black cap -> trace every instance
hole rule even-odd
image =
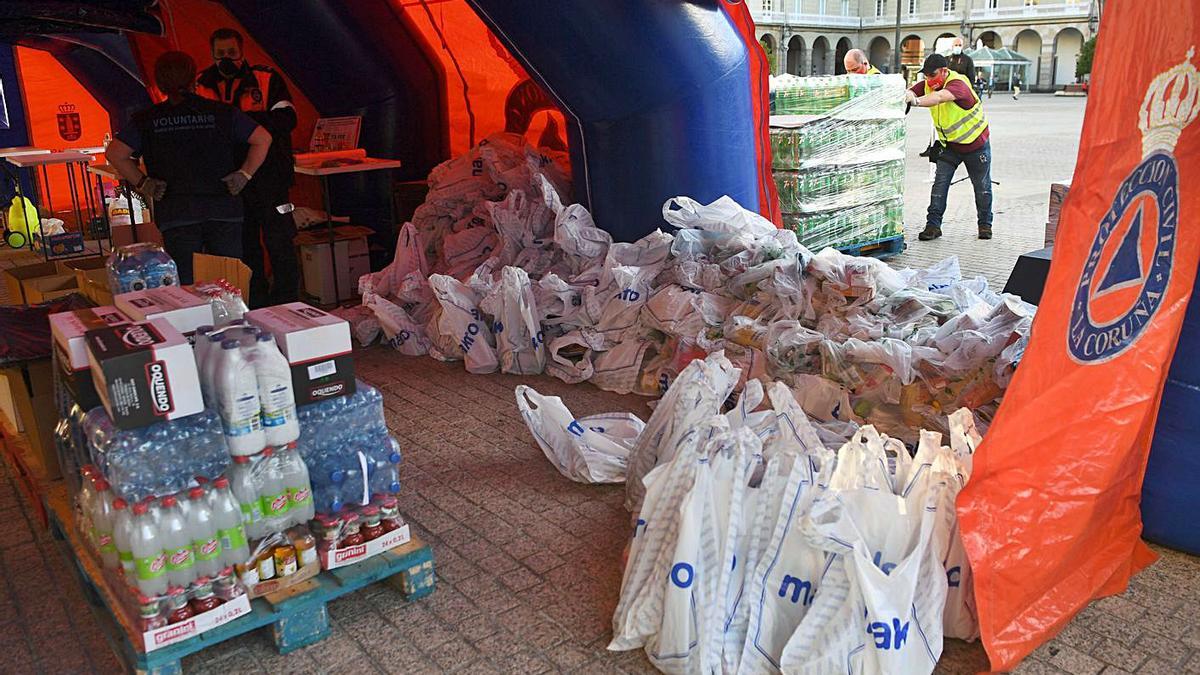
[[[948,61],[944,55],[933,53],[925,59],[921,72],[927,76],[933,76],[939,69],[948,67]]]

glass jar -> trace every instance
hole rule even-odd
[[[277,573],[275,562],[272,551],[266,551],[257,561],[258,578],[260,582],[269,580],[275,578]]]
[[[227,567],[222,571],[220,576],[214,581],[214,591],[217,597],[224,602],[228,602],[244,594],[245,590],[237,583],[237,579],[233,572],[233,567]]]
[[[207,577],[200,577],[194,583],[192,592],[193,597],[189,604],[192,610],[197,614],[201,614],[215,608],[220,605],[222,601],[214,595],[213,582]]]
[[[360,533],[361,527],[360,520],[358,514],[351,512],[344,515],[341,520],[343,533],[339,546],[343,548],[353,546],[361,545],[364,541],[363,535]]]
[[[145,632],[160,628],[168,624],[167,618],[163,616],[161,604],[157,599],[148,597],[140,594],[138,598],[139,610],[139,617],[142,631]]]
[[[298,564],[302,568],[317,562],[316,540],[310,533],[302,531],[292,538],[292,544],[295,550]]]
[[[403,526],[404,522],[399,513],[397,498],[388,496],[383,499],[380,503],[381,524],[382,524],[385,532],[391,532]]]
[[[278,545],[273,552],[276,573],[280,578],[289,576],[297,571],[297,559],[295,549],[290,545]]]
[[[318,525],[320,538],[317,545],[320,550],[325,551],[333,550],[337,548],[341,533],[341,522],[338,518],[326,515],[321,515],[316,519]]]
[[[360,514],[364,522],[361,528],[361,533],[364,541],[370,541],[376,539],[384,533],[385,531],[381,524],[381,518],[379,508],[373,505],[369,505],[360,509]]]
[[[167,621],[170,624],[178,623],[186,620],[194,616],[194,612],[188,603],[186,591],[180,587],[173,587],[168,590],[167,607],[168,614]]]

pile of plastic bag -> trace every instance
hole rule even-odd
[[[812,425],[785,383],[771,383],[766,407],[761,384],[752,381],[729,412],[719,413],[721,402],[738,380],[737,369],[719,353],[690,365],[656,408],[629,460],[628,504],[638,516],[614,620],[612,650],[644,648],[654,665],[664,672],[931,673],[941,654],[943,636],[970,639],[978,634],[967,559],[957,531],[953,501],[970,476],[972,455],[980,439],[969,410],[960,409],[949,417],[950,447],[942,446],[939,432],[922,431],[915,456],[902,443],[865,425],[838,446],[826,444],[827,434]]]
[[[848,256],[829,248],[816,255],[797,243],[796,236],[724,197],[706,206],[683,196],[666,201],[662,215],[674,234],[656,231],[633,243],[615,243],[580,204],[563,204],[565,176],[553,159],[521,144],[519,137],[500,135],[490,138],[469,154],[441,165],[431,174],[429,199],[400,233],[394,261],[385,269],[359,279],[365,308],[350,316],[364,345],[380,336],[400,353],[463,362],[470,373],[548,373],[571,384],[586,380],[606,390],[661,396],[691,361],[721,350],[742,372],[741,380],[784,381],[804,392],[802,407],[817,420],[873,424],[881,431],[915,445],[919,427],[946,431],[944,412],[964,405],[989,420],[1025,346],[1034,308],[1015,298],[993,293],[982,278],[964,281],[953,258],[928,271],[895,270],[877,259]]]

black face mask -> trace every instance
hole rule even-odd
[[[218,72],[224,77],[231,78],[238,74],[241,69],[240,64],[236,62],[232,59],[227,57],[224,57],[216,61]]]

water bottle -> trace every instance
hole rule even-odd
[[[192,547],[192,540],[177,500],[175,496],[166,496],[161,501],[161,514],[159,520],[159,533],[163,550],[166,555],[167,580],[170,585],[187,588],[196,578],[195,559]]]
[[[256,377],[252,365],[244,359],[239,349],[239,340],[226,338],[221,344],[221,354],[214,386],[225,431],[226,439],[231,455],[252,455],[261,451],[266,443],[260,420],[261,408]]]
[[[150,512],[148,502],[139,502],[132,507],[133,523],[130,535],[130,548],[134,566],[134,583],[142,594],[149,597],[157,597],[165,594],[168,586],[166,572],[166,556],[156,521]]]
[[[261,539],[264,517],[259,487],[254,477],[250,456],[234,456],[230,474],[230,484],[231,490],[239,505],[246,534],[251,539]]]
[[[100,556],[103,567],[107,569],[116,569],[121,566],[113,536],[113,516],[112,495],[109,484],[102,478],[95,482],[95,494],[91,504],[93,539],[96,549]]]
[[[296,405],[292,385],[291,368],[287,360],[277,347],[273,335],[261,332],[257,337],[253,362],[259,390],[259,399],[262,406],[262,424],[267,445],[279,447],[292,443],[299,439],[300,429],[296,413]]]
[[[95,482],[98,471],[97,467],[93,465],[87,465],[81,468],[82,478],[80,490],[77,496],[77,503],[80,520],[79,527],[93,547],[97,546],[93,534],[92,510],[96,492]]]
[[[285,530],[288,523],[289,493],[280,464],[280,458],[274,454],[271,448],[267,448],[262,453],[254,470],[261,486],[260,497],[266,532],[275,532]]]
[[[215,382],[223,354],[221,344],[224,339],[224,331],[215,330],[204,336],[208,344],[203,350],[205,355],[198,371],[202,394],[204,398],[206,407],[215,410],[219,408],[215,394]]]
[[[376,458],[376,470],[372,478],[371,487],[372,491],[378,493],[395,494],[400,491],[399,470],[399,463],[401,459],[398,442],[388,436],[389,449],[380,457]]]
[[[212,510],[209,505],[207,495],[202,487],[195,487],[188,492],[190,507],[187,519],[187,526],[192,542],[192,548],[195,559],[195,572],[197,576],[213,578],[224,568],[221,545]]]
[[[135,578],[135,568],[131,545],[134,523],[133,513],[125,499],[116,497],[113,501],[113,538],[121,568],[126,578],[131,580]]]
[[[296,443],[291,443],[279,451],[280,461],[284,483],[286,487],[288,496],[288,525],[304,524],[313,519],[315,511],[309,473],[308,469],[296,449]]]
[[[213,482],[212,499],[212,509],[213,519],[220,542],[222,551],[221,564],[222,568],[247,562],[250,555],[241,506],[236,501],[231,491],[229,479],[222,477]]]

